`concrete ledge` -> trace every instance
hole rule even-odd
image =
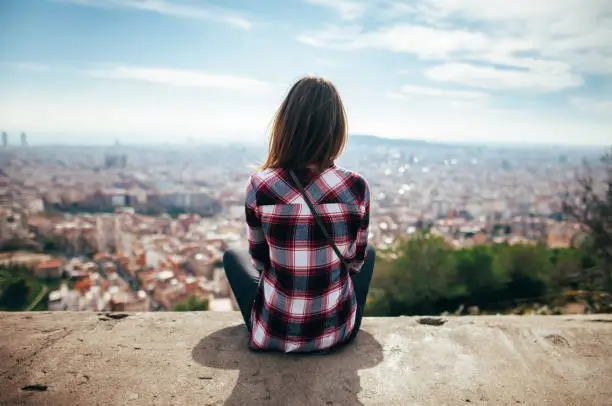
[[[419,318],[388,318],[366,319],[356,344],[328,357],[253,353],[247,350],[247,335],[238,313],[141,313],[115,319],[98,313],[57,313],[0,313],[0,404],[32,404],[82,405],[103,404],[154,405],[186,404],[213,405],[341,405],[367,404],[450,405],[468,404],[521,405],[605,405],[612,399],[612,316],[450,317],[445,324],[438,326],[419,324]]]

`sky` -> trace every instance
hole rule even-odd
[[[125,143],[173,143],[239,140],[264,144],[274,114],[290,86],[303,75],[319,75],[332,80],[341,93],[348,115],[350,133],[445,142],[594,145],[612,145],[612,0],[260,0],[0,0],[0,128],[16,141],[20,132],[27,132],[30,143],[108,144],[118,139]]]

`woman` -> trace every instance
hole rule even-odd
[[[250,348],[256,350],[275,350],[285,352],[323,352],[353,340],[359,330],[374,265],[374,251],[367,246],[369,219],[369,190],[367,182],[357,174],[335,166],[334,162],[344,148],[347,137],[346,115],[340,96],[333,84],[321,78],[305,77],[294,84],[276,114],[271,135],[268,157],[261,171],[250,176],[246,193],[246,216],[249,244],[249,254],[227,250],[223,260],[226,273],[250,334]]]

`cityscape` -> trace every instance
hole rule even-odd
[[[266,148],[237,143],[148,146],[122,145],[120,140],[109,146],[28,146],[27,134],[21,133],[18,143],[9,143],[9,136],[3,132],[0,159],[0,263],[20,263],[32,267],[36,278],[61,281],[39,293],[30,307],[77,311],[170,311],[192,299],[207,301],[210,311],[235,311],[236,305],[222,266],[222,254],[230,247],[247,248],[244,208],[245,182],[265,157]],[[604,149],[567,147],[515,147],[430,143],[422,141],[389,139],[365,135],[350,135],[347,150],[336,164],[361,173],[370,183],[372,198],[369,242],[379,249],[390,248],[399,237],[407,237],[423,229],[444,238],[450,246],[459,249],[487,243],[530,244],[543,243],[552,248],[570,247],[581,236],[580,227],[563,216],[562,201],[575,190],[574,173],[584,162],[596,162]]]

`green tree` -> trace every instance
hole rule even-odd
[[[457,283],[454,259],[443,238],[422,233],[408,240],[399,247],[397,259],[390,261],[383,261],[376,265],[377,269],[374,274],[373,287],[378,292],[379,300],[383,302],[390,315],[411,314],[432,314],[438,311],[438,301],[459,296],[465,293],[465,288]]]
[[[384,289],[372,287],[369,291],[365,309],[364,314],[366,317],[378,316],[376,317],[387,316],[390,314],[389,305],[390,307],[389,297]]]
[[[0,297],[0,309],[11,310],[22,310],[28,303],[28,299],[30,292],[30,288],[25,278],[20,278],[13,281],[3,288]]]
[[[477,246],[472,248],[460,250],[455,252],[456,263],[458,280],[465,285],[469,297],[466,298],[469,305],[476,305],[480,307],[486,307],[489,303],[498,299],[501,290],[505,289],[505,285],[509,282],[509,278],[504,269],[496,265],[494,250],[487,246]]]
[[[199,299],[195,296],[190,296],[186,301],[178,304],[172,309],[175,311],[183,311],[181,312],[190,311],[205,311],[209,309],[209,300],[205,298],[203,299]]]
[[[564,212],[572,219],[580,223],[585,231],[589,233],[592,245],[593,253],[601,259],[596,271],[602,275],[603,287],[612,293],[612,148],[601,159],[601,164],[595,169],[585,161],[582,170],[576,176],[576,182],[579,190],[575,193],[567,193],[567,198],[564,204]]]
[[[564,249],[553,249],[550,253],[550,260],[553,268],[551,274],[551,280],[552,288],[559,292],[565,288],[578,288],[580,284],[583,268],[584,257],[585,253],[580,249],[575,247]]]
[[[549,257],[548,249],[544,246],[540,245],[500,245],[495,260],[496,274],[507,279],[506,288],[506,298],[511,299],[538,298],[546,295],[552,267]]]
[[[17,264],[11,264],[0,267],[0,309],[7,310],[21,310],[27,305],[31,289],[28,282],[29,270],[27,267]]]

